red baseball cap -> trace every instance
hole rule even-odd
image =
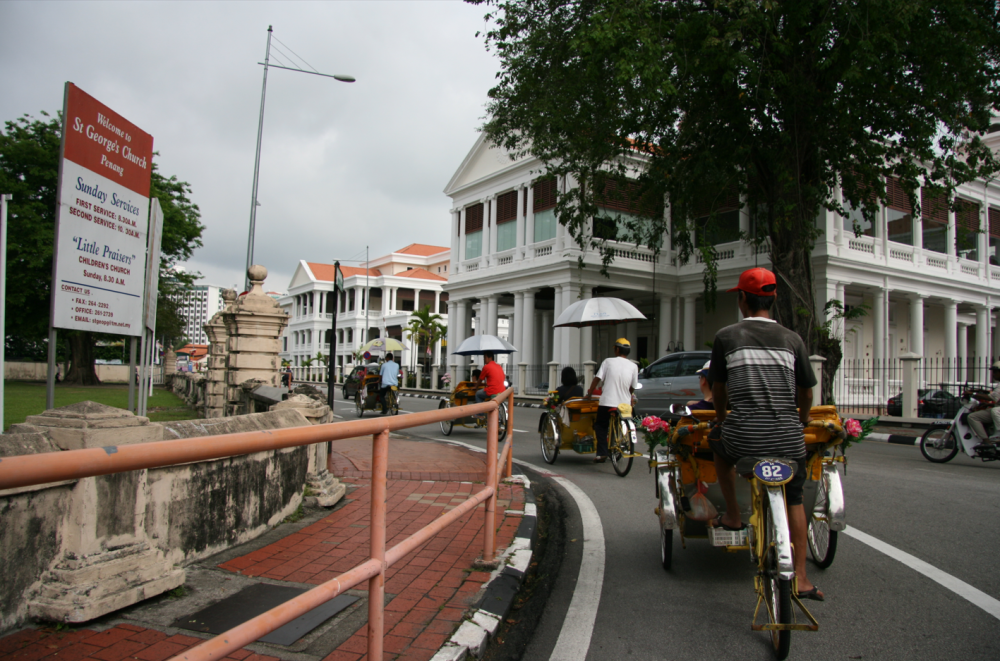
[[[737,286],[728,290],[730,292],[739,290],[759,296],[776,296],[776,279],[774,274],[770,271],[760,267],[745,270],[741,275]]]

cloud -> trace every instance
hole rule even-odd
[[[0,120],[61,109],[64,81],[73,82],[154,136],[161,172],[190,182],[206,228],[203,246],[185,266],[204,275],[204,282],[228,286],[243,282],[256,140],[267,26],[273,24],[277,59],[288,63],[289,47],[321,72],[355,75],[354,84],[272,68],[268,75],[258,198],[255,260],[269,268],[268,289],[284,290],[299,260],[322,261],[357,258],[369,245],[373,258],[415,241],[449,245],[449,200],[441,191],[475,141],[498,65],[474,33],[483,29],[483,9],[458,2],[385,1],[318,3],[110,3],[92,2],[0,3],[5,38],[0,43],[4,95],[0,96]]]

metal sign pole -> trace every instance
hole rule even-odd
[[[7,243],[7,203],[13,196],[9,194],[1,194],[0,199],[0,432],[5,431],[6,427],[4,423],[4,389],[5,367],[5,313],[6,291]]]
[[[147,341],[147,332],[144,328],[139,340],[139,362],[137,402],[136,414],[140,416],[145,415],[144,410],[144,400],[146,369]]]
[[[137,338],[134,336],[129,338],[130,340],[128,380],[129,385],[128,396],[128,410],[134,413],[136,410],[136,366]]]

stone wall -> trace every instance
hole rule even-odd
[[[343,487],[326,472],[325,443],[308,446],[162,468],[137,471],[0,492],[0,631],[17,626],[30,617],[69,622],[84,622],[181,585],[185,578],[183,566],[262,534],[299,508],[306,483],[318,495],[320,505],[332,505],[343,495]],[[172,422],[159,425],[125,411],[90,402],[49,410],[0,436],[0,457],[75,449],[303,426],[326,419],[329,410],[312,400],[290,403],[276,411],[236,417]]]

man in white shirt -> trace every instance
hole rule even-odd
[[[631,404],[632,394],[638,384],[638,367],[626,357],[630,354],[630,344],[626,338],[619,338],[614,345],[615,356],[603,361],[585,396],[590,399],[598,385],[603,381],[603,387],[594,428],[597,445],[595,463],[605,463],[608,453],[608,435],[611,412],[621,404]]]

